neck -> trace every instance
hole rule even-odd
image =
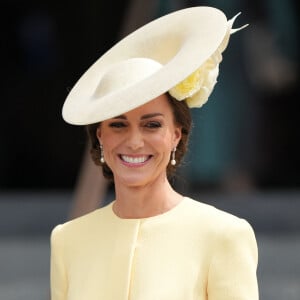
[[[175,191],[171,186],[166,178],[159,183],[154,183],[146,185],[147,186],[131,187],[125,186],[121,184],[115,183],[116,199],[113,208],[115,214],[121,218],[145,218],[150,217],[164,213],[176,206],[182,199],[182,196]]]

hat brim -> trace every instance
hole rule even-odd
[[[203,64],[216,50],[221,43],[227,31],[227,19],[223,12],[215,8],[209,7],[193,7],[184,9],[168,14],[149,23],[124,38],[98,59],[82,76],[71,90],[64,103],[62,112],[65,122],[76,125],[85,125],[99,122],[125,113],[140,106],[165,93],[188,76]],[[123,89],[118,89],[105,95],[96,97],[95,92],[104,75],[111,66],[132,58],[148,58],[160,63],[162,67],[149,76]]]

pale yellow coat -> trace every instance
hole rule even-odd
[[[53,230],[51,240],[51,300],[58,300],[210,300],[258,300],[258,292],[256,275],[257,261],[257,247],[255,237],[251,226],[244,220],[205,204],[193,200],[185,197],[177,206],[164,214],[144,219],[121,219],[113,213],[111,204],[82,217],[58,226]]]

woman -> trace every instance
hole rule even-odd
[[[195,7],[178,11],[156,20],[141,28],[121,41],[100,58],[83,76],[71,91],[63,106],[63,117],[68,123],[87,126],[92,146],[92,155],[95,162],[103,167],[104,175],[114,181],[115,199],[112,203],[91,213],[56,227],[52,232],[51,245],[51,286],[52,300],[100,299],[113,300],[126,299],[137,300],[158,299],[163,300],[214,299],[258,299],[256,274],[257,260],[257,248],[253,230],[247,222],[232,215],[179,194],[173,189],[168,180],[185,153],[191,126],[190,107],[201,107],[207,100],[215,85],[219,66],[230,36],[234,19],[228,21],[222,12],[214,8],[204,7]]]

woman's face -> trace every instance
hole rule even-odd
[[[114,175],[114,180],[116,184],[120,183],[128,186],[135,187],[148,185],[166,179],[166,168],[170,161],[170,154],[174,147],[176,147],[181,137],[181,128],[175,124],[172,109],[165,94],[141,106],[120,116],[103,121],[97,130],[97,134],[100,144],[102,144],[105,161],[112,171]]]

